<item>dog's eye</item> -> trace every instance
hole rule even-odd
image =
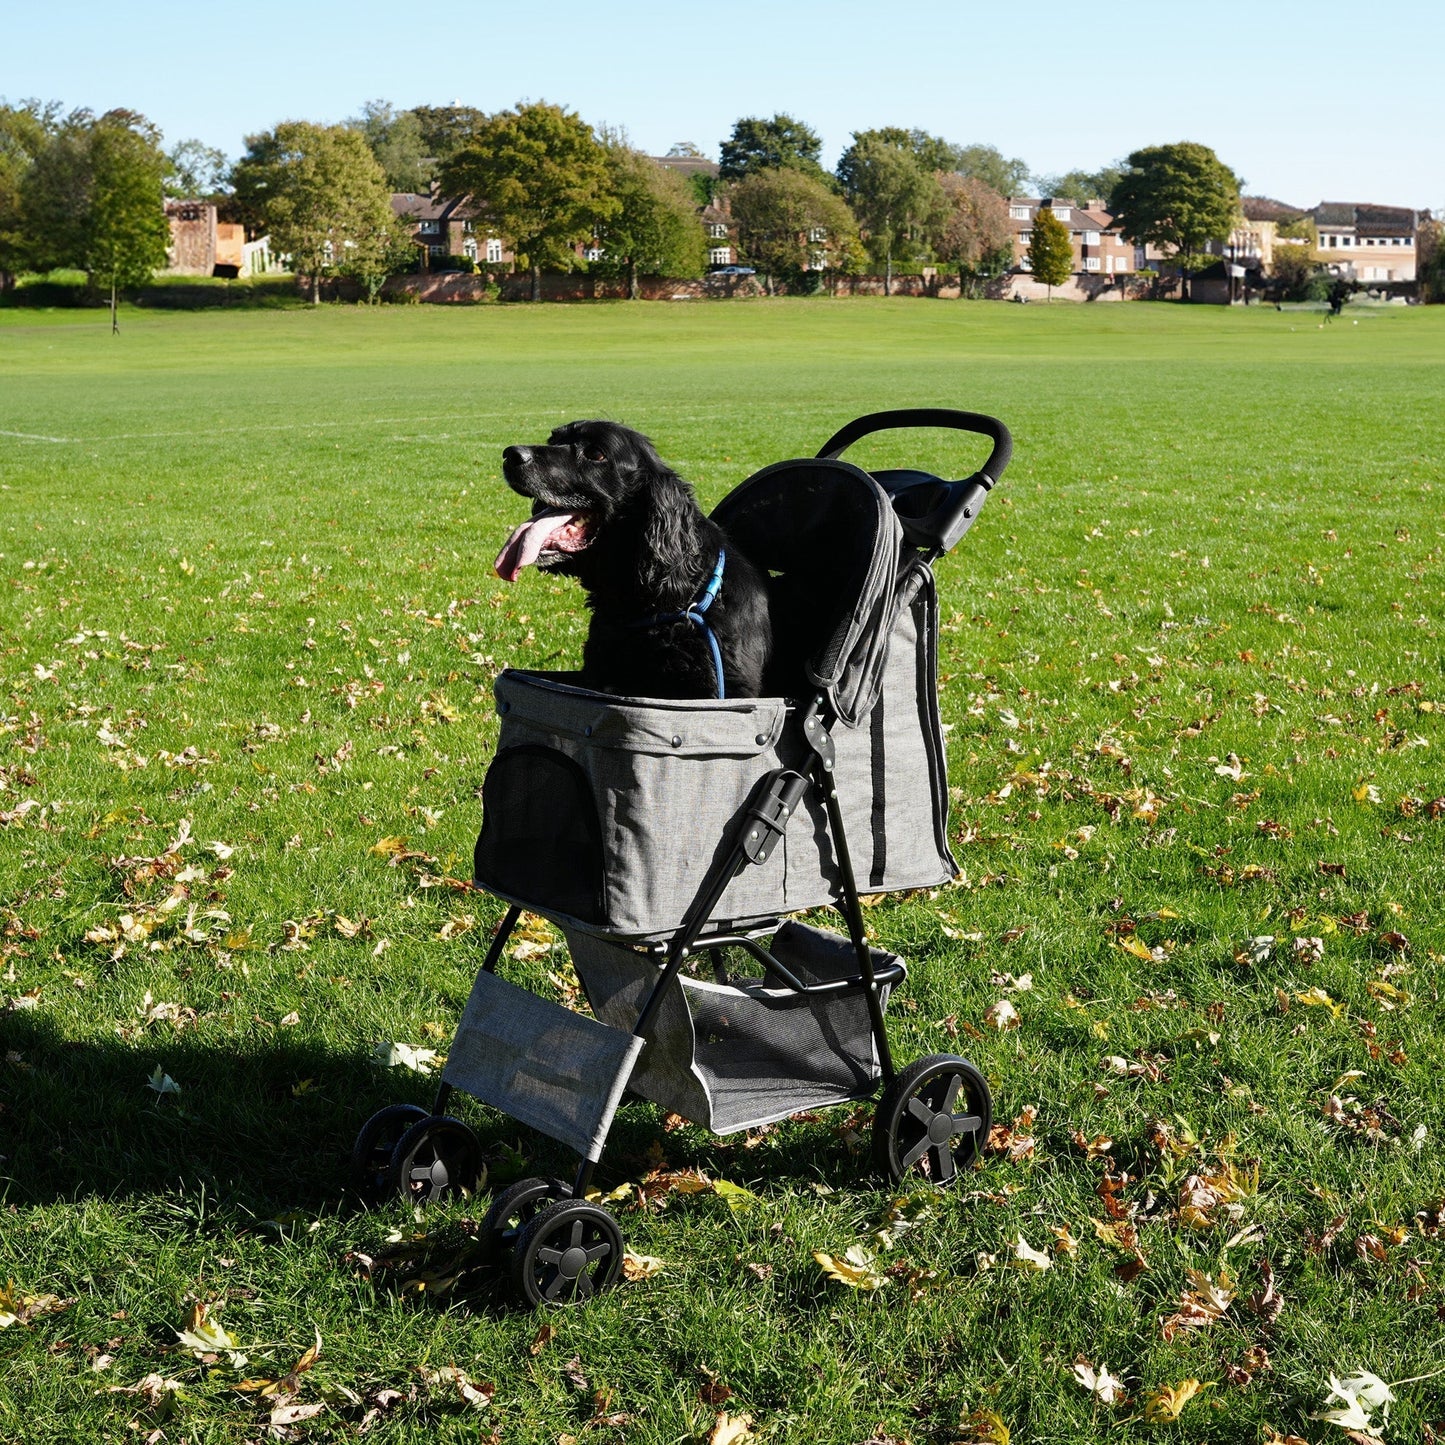
[[[607,459],[606,453],[599,447],[595,445],[584,446],[583,454],[585,459],[591,462],[598,463],[604,463]]]

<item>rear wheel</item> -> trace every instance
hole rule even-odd
[[[873,1149],[876,1166],[896,1182],[920,1178],[936,1186],[946,1186],[981,1153],[991,1126],[992,1109],[989,1089],[982,1073],[968,1061],[952,1055],[932,1055],[916,1062],[899,1073],[885,1089],[874,1116]]]

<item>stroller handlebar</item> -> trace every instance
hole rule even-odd
[[[976,475],[990,486],[999,480],[1011,459],[1012,441],[1010,431],[1000,420],[984,414],[945,408],[912,408],[873,413],[856,419],[839,430],[817,454],[818,459],[833,460],[865,436],[884,430],[933,427],[965,431],[988,437],[993,444],[989,457]]]
[[[1000,479],[1012,456],[1012,440],[1009,430],[1000,420],[983,414],[945,408],[915,408],[880,412],[860,417],[839,430],[818,453],[819,460],[834,460],[861,438],[883,430],[934,427],[965,431],[990,438],[992,449],[983,466],[966,480],[948,481],[914,470],[888,470],[871,473],[876,481],[890,496],[908,542],[922,549],[942,553],[949,552],[969,529],[989,491]]]

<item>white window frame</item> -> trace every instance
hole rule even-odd
[[[503,259],[503,245],[500,239],[493,237],[489,237],[486,242],[486,261],[490,264],[500,263]]]
[[[1054,216],[1061,221],[1070,221],[1072,213],[1072,208],[1068,206],[1052,208]]]
[[[440,223],[435,220],[422,220],[419,224],[419,234],[426,236],[432,236],[440,234]]]
[[[1100,233],[1097,231],[1085,231],[1083,234],[1083,242],[1085,245],[1098,246],[1100,243]]]
[[[812,227],[808,233],[808,242],[815,245],[820,244],[826,244],[828,237],[828,230],[824,227]]]
[[[1091,256],[1083,258],[1083,269],[1087,271],[1098,272],[1101,268],[1100,259],[1096,256]]]
[[[478,244],[474,236],[465,236],[463,243],[463,254],[469,259],[475,262],[478,257]]]
[[[1031,209],[1027,206],[1011,206],[1009,210],[1009,215],[1010,219],[1028,221],[1031,217]]]
[[[730,246],[711,248],[709,252],[709,265],[728,265],[732,263],[732,251]]]
[[[708,236],[712,239],[722,240],[728,238],[728,227],[726,223],[720,222],[709,223],[707,228]]]

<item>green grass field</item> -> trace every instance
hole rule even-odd
[[[729,304],[124,314],[118,338],[99,314],[0,311],[0,1286],[0,1441],[241,1440],[640,1442],[740,1438],[816,1442],[1338,1439],[1327,1378],[1365,1369],[1398,1386],[1383,1438],[1419,1442],[1445,1430],[1445,1086],[1441,1079],[1444,854],[1445,309],[1360,311],[1328,326],[1300,311],[823,301]],[[531,571],[509,589],[490,566],[521,505],[499,482],[499,449],[596,413],[645,429],[709,504],[764,463],[807,453],[858,412],[925,403],[995,412],[1014,429],[1015,462],[962,547],[939,565],[957,887],[871,908],[869,925],[913,970],[889,1017],[897,1057],[962,1050],[988,1074],[1003,1131],[958,1191],[902,1204],[869,1170],[850,1111],[726,1140],[625,1107],[597,1181],[609,1193],[664,1165],[743,1185],[757,1198],[677,1191],[614,1205],[630,1247],[664,1268],[541,1326],[464,1266],[485,1196],[426,1214],[357,1211],[343,1189],[354,1131],[381,1104],[429,1101],[436,1080],[372,1062],[378,1042],[444,1050],[500,906],[437,881],[467,876],[495,727],[489,686],[500,667],[572,664],[583,632],[576,590]],[[491,1156],[490,1184],[573,1167],[566,1153],[462,1099]],[[963,476],[980,458],[943,434],[915,434],[858,455]],[[888,1284],[870,1292],[825,1279],[812,1251],[872,1253]],[[553,996],[568,967],[556,950],[502,968]],[[1074,1378],[1080,1361],[1123,1378],[1127,1399],[1104,1404]],[[199,1303],[233,1346],[185,1347]],[[392,862],[373,845],[398,836],[425,858]],[[987,1021],[1007,998],[1019,1027]]]

